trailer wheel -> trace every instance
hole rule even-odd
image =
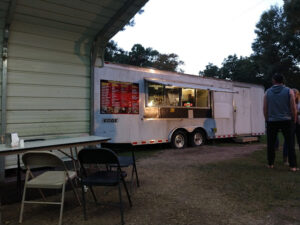
[[[196,130],[192,132],[189,139],[190,143],[190,145],[194,147],[196,146],[200,146],[204,144],[206,139],[205,136],[204,132],[200,130]]]
[[[172,136],[171,143],[172,143],[172,147],[177,149],[181,149],[186,147],[187,143],[187,137],[186,132],[179,130],[177,132],[176,130]]]

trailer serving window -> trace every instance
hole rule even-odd
[[[194,107],[196,106],[195,101],[195,89],[187,88],[182,88],[182,106],[187,107]]]
[[[147,90],[148,88],[148,106],[150,107],[155,106],[159,106],[163,105],[163,100],[164,86],[161,84],[152,83],[148,83]]]
[[[210,101],[209,90],[205,90],[190,88],[184,88],[171,86],[160,84],[149,82],[147,82],[146,86],[148,97],[146,102],[146,106],[151,107],[156,107],[160,106],[169,107],[183,107],[206,108],[210,108]]]
[[[181,89],[177,87],[169,86],[165,86],[164,89],[164,106],[180,106],[180,99]]]
[[[196,89],[196,107],[207,108],[211,107],[210,106],[210,104],[209,91],[207,90]]]

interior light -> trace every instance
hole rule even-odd
[[[149,107],[152,107],[153,105],[153,100],[151,100],[148,104]]]

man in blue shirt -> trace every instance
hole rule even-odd
[[[293,91],[283,85],[283,76],[279,74],[275,74],[272,79],[273,86],[267,90],[264,99],[264,114],[267,124],[267,148],[268,168],[274,168],[275,154],[275,145],[277,133],[281,130],[287,145],[290,170],[295,172],[297,169],[297,164],[295,152],[295,146],[292,146],[292,136],[297,117],[296,110],[295,100]]]

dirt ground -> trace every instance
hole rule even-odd
[[[137,164],[141,186],[138,188],[134,187],[132,195],[133,208],[130,208],[124,192],[123,197],[125,208],[124,216],[126,225],[224,225],[240,225],[244,224],[251,225],[292,225],[300,224],[300,216],[299,209],[291,210],[285,214],[283,213],[281,207],[276,209],[268,215],[255,216],[250,212],[243,211],[229,203],[225,196],[221,193],[214,190],[205,190],[201,185],[201,179],[197,172],[198,165],[241,157],[263,148],[263,144],[248,144],[242,145],[241,144],[226,146],[215,146],[209,145],[196,148],[189,148],[182,150],[165,150],[157,153],[152,156],[140,159]],[[95,205],[90,194],[88,196],[89,201],[87,207],[88,221],[83,220],[82,208],[76,202],[72,192],[68,191],[65,200],[63,220],[63,225],[90,225],[101,224],[105,225],[116,224],[120,224],[120,213],[118,207]],[[55,206],[34,205],[34,206],[29,205],[25,207],[23,225],[53,225],[58,223],[59,207]],[[18,224],[18,218],[20,207],[18,203],[3,206],[3,218],[4,224]],[[98,188],[97,191],[98,200],[105,202],[118,202],[118,195],[116,189]],[[291,222],[281,217],[281,214],[287,215],[289,214],[296,219]]]

